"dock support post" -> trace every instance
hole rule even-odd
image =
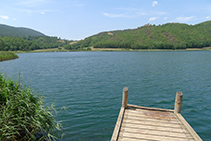
[[[182,92],[177,92],[176,95],[174,109],[174,113],[177,114],[175,113],[180,113],[181,109],[182,99],[183,95]]]
[[[122,107],[127,108],[128,96],[128,87],[125,87],[123,90],[122,104]]]

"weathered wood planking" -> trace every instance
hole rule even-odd
[[[143,107],[135,105],[131,105],[127,104],[128,94],[128,88],[124,88],[123,91],[123,96],[122,107],[120,111],[114,131],[112,136],[111,141],[141,141],[139,140],[146,141],[202,141],[201,139],[192,128],[180,114],[182,98],[183,94],[181,92],[177,92],[177,93],[175,101],[175,106],[174,110],[163,109],[157,108],[153,108]]]
[[[142,139],[153,140],[169,140],[167,141],[174,140],[179,140],[183,141],[188,140],[194,140],[190,133],[185,129],[181,123],[174,114],[173,112],[165,111],[156,111],[156,109],[152,110],[143,109],[135,108],[131,108],[132,106],[128,107],[128,109],[125,109],[124,117],[122,123],[120,133],[118,139],[119,140],[121,140],[125,138],[130,139],[128,138],[142,140]],[[136,118],[135,119],[137,120],[134,120],[133,116],[137,117],[140,116],[141,114],[142,119],[140,120]]]

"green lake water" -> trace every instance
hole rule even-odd
[[[12,77],[17,80],[19,72],[21,73],[21,78],[23,82],[35,90],[42,93],[45,97],[45,104],[47,105],[53,101],[56,106],[57,111],[56,120],[62,122],[63,127],[62,131],[64,135],[62,140],[67,141],[109,141],[111,137],[119,112],[121,106],[122,94],[122,90],[125,86],[129,88],[129,99],[128,103],[142,106],[163,108],[170,109],[174,108],[175,95],[177,91],[183,92],[183,100],[181,113],[203,140],[211,140],[211,51],[171,51],[165,52],[76,52],[54,53],[33,53],[17,54],[21,58],[14,60],[0,62],[0,71]],[[61,110],[65,107],[66,110]]]

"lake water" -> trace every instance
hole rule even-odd
[[[203,140],[211,140],[211,51],[193,51],[175,52],[170,52],[76,52],[54,53],[34,53],[18,54],[20,58],[15,60],[0,62],[0,71],[7,74],[17,80],[20,71],[23,82],[32,88],[36,91],[41,92],[45,97],[45,104],[47,105],[53,101],[56,106],[57,111],[56,120],[62,122],[64,135],[62,140],[69,141],[109,141],[111,137],[121,105],[122,95],[122,89],[129,86],[129,99],[128,103],[142,106],[163,108],[170,109],[174,108],[175,95],[177,91],[183,92],[183,101],[181,113]],[[66,110],[62,110],[65,106]]]

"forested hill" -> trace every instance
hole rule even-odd
[[[61,47],[69,46],[70,42],[72,42],[73,41],[63,40],[59,39],[61,38],[46,36],[42,33],[39,32],[32,29],[26,28],[18,28],[0,24],[0,51],[29,51],[33,50],[42,49],[56,48],[61,49]]]
[[[103,48],[118,48],[141,49],[177,49],[194,48],[211,47],[211,21],[207,21],[199,24],[194,25],[190,25],[177,23],[169,23],[157,26],[148,24],[145,25],[136,29],[132,29],[115,31],[103,32],[93,36],[91,36],[73,45],[69,46],[69,49],[74,49],[86,47]]]
[[[0,36],[8,36],[19,37],[34,36],[46,36],[42,33],[29,28],[18,27],[14,27],[6,25],[0,24]]]

